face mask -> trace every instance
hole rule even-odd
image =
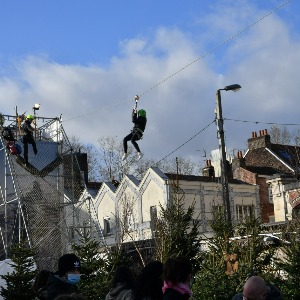
[[[67,277],[68,284],[69,283],[73,285],[77,284],[80,280],[80,274],[68,274]]]

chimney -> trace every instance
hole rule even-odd
[[[252,132],[252,138],[253,138],[257,137],[257,133],[255,132],[256,131]]]
[[[120,183],[119,181],[115,180],[114,176],[113,176],[111,181],[113,185],[114,185],[117,189]]]
[[[252,136],[249,140],[248,138],[248,149],[251,150],[261,148],[270,148],[271,146],[271,142],[270,135],[268,135],[267,129],[265,129],[259,131],[259,135],[258,137],[256,132],[252,132]]]
[[[215,173],[214,168],[211,164],[211,160],[209,159],[210,160],[206,160],[206,165],[202,170],[202,175],[206,177],[213,177],[213,178],[215,177]]]
[[[242,168],[246,166],[245,161],[245,157],[244,159],[242,151],[238,151],[237,154],[237,156],[233,158],[232,163],[232,169],[233,173],[237,168],[243,167]]]

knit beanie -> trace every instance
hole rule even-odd
[[[66,272],[71,271],[76,269],[80,269],[81,264],[79,259],[76,255],[71,253],[72,254],[66,254],[60,257],[58,262],[58,266],[59,276],[63,276]]]

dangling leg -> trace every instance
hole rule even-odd
[[[139,139],[136,134],[134,134],[131,139],[131,142],[136,150],[138,151],[136,152],[140,152],[140,149],[137,143],[136,144],[137,139],[138,141]]]
[[[142,158],[143,154],[142,154],[138,145],[136,141],[140,139],[140,138],[139,134],[135,133],[134,133],[131,139],[131,142],[137,151],[138,153],[138,160],[140,160]]]
[[[128,147],[127,142],[132,139],[132,133],[128,134],[123,140],[123,145],[124,153],[122,159],[123,160],[125,160],[127,157],[127,153]]]

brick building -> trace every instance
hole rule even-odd
[[[260,130],[259,133],[253,132],[251,137],[248,141],[248,149],[243,156],[242,151],[238,151],[237,155],[232,162],[232,167],[233,177],[245,182],[259,185],[261,219],[263,223],[267,223],[276,221],[283,221],[287,220],[290,213],[289,209],[286,206],[286,199],[282,199],[274,202],[274,192],[278,187],[279,181],[281,185],[289,184],[297,181],[299,170],[299,161],[300,147],[288,145],[274,144],[271,142],[271,138],[266,129],[264,130]],[[274,179],[280,177],[280,181]],[[280,195],[276,191],[275,195]]]

